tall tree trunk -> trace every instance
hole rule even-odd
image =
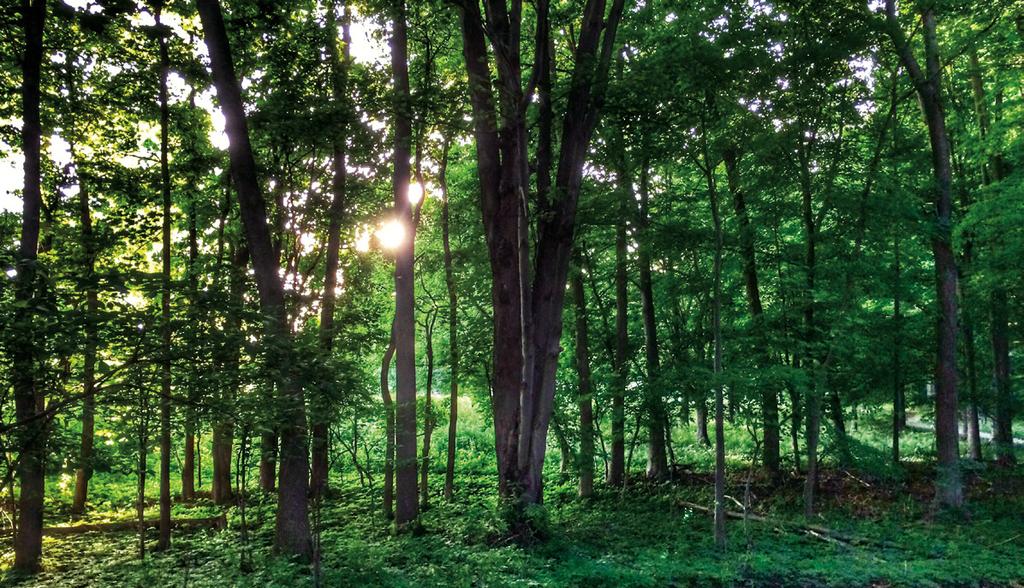
[[[184,455],[182,460],[181,483],[182,481],[181,499],[186,502],[194,501],[196,494],[196,466],[197,462],[196,443],[196,421],[193,407],[186,407],[185,411],[184,434]]]
[[[186,275],[187,280],[188,310],[188,320],[201,325],[204,319],[199,313],[199,289],[197,267],[198,255],[197,196],[193,188],[189,196],[189,201],[187,211],[187,225],[188,257]],[[198,371],[199,358],[193,355],[188,371],[186,417],[186,429],[189,423],[195,423],[197,418],[197,411],[196,407],[199,401]],[[201,451],[198,455],[192,450],[197,460],[197,468],[199,472],[199,485],[202,485]],[[218,434],[214,433],[213,453],[217,451],[217,440]],[[193,185],[199,182],[194,175],[186,180]],[[194,97],[190,97],[190,109],[196,109]],[[184,490],[187,486],[183,478],[183,498],[186,498]],[[187,499],[191,500],[195,498],[194,487],[193,492]],[[211,483],[211,495],[215,496],[216,492]],[[186,458],[188,457],[188,451],[186,447]],[[223,391],[221,388],[217,395]],[[217,429],[215,424],[212,429]],[[186,435],[186,446],[188,439]]]
[[[626,228],[627,210],[627,199],[631,190],[629,185],[625,181],[627,177],[619,176],[620,200],[618,221],[616,225],[615,250],[615,300],[616,304],[615,325],[614,369],[615,377],[612,390],[612,411],[611,424],[612,434],[609,484],[616,487],[624,486],[625,481],[625,419],[624,398],[629,376],[628,356],[629,352],[628,315],[627,238]]]
[[[1016,462],[1012,425],[1014,416],[1014,400],[1012,395],[1010,373],[1008,313],[1007,291],[998,286],[991,294],[991,341],[994,359],[993,380],[995,395],[994,441],[997,462],[1002,465],[1009,465]]]
[[[395,351],[396,332],[393,320],[388,345],[382,360],[380,376],[380,381],[382,400],[385,412],[385,446],[383,501],[383,513],[386,519],[390,520],[394,518],[394,474],[395,452],[395,418],[394,403],[390,392],[389,379],[390,368]]]
[[[228,377],[228,382],[222,393],[218,416],[213,426],[213,465],[212,498],[216,504],[226,504],[233,498],[231,468],[233,439],[235,422],[232,416],[236,398],[241,382],[239,371],[242,333],[241,312],[244,305],[244,274],[248,261],[248,252],[243,244],[238,244],[231,257],[229,292],[231,309],[226,315],[225,322],[228,336],[225,342],[224,367]]]
[[[721,378],[723,373],[723,348],[721,322],[722,292],[722,275],[723,233],[720,215],[719,203],[714,173],[715,166],[711,162],[706,141],[703,145],[704,170],[706,178],[714,230],[713,294],[712,309],[712,330],[714,342],[713,369],[716,378]],[[717,547],[721,550],[726,547],[726,518],[725,499],[726,465],[725,460],[723,383],[719,380],[715,384],[715,484],[714,539]],[[702,131],[702,142],[707,140]]]
[[[160,126],[160,168],[162,203],[162,243],[161,258],[162,262],[161,299],[161,329],[162,341],[160,375],[161,387],[160,410],[160,506],[158,550],[168,549],[171,544],[171,506],[170,483],[171,439],[171,423],[172,361],[171,352],[172,332],[170,299],[171,293],[171,181],[169,167],[169,111],[167,83],[170,67],[167,38],[161,24],[162,1],[158,0],[154,9],[159,38],[160,75],[159,82]],[[183,470],[183,485],[185,481],[185,474]]]
[[[903,319],[901,307],[902,289],[902,273],[899,229],[895,231],[894,246],[893,323],[893,349],[892,362],[893,384],[892,462],[897,465],[900,463],[900,437],[903,426],[904,403],[903,392],[904,385],[901,362],[902,356],[902,323]]]
[[[747,209],[745,192],[741,186],[738,164],[738,155],[734,149],[727,149],[723,154],[729,190],[732,194],[734,209],[739,226],[739,240],[745,287],[754,330],[754,341],[758,348],[755,354],[758,366],[761,370],[768,368],[771,360],[769,345],[760,291],[755,249],[755,235]],[[780,435],[778,397],[778,390],[771,385],[762,384],[760,393],[763,429],[763,459],[765,470],[775,481],[781,477],[780,460]]]
[[[453,500],[458,418],[458,386],[460,373],[458,335],[458,299],[453,266],[453,259],[450,238],[450,211],[447,178],[447,170],[449,143],[445,140],[438,176],[442,192],[442,232],[445,279],[448,297],[449,357],[450,385],[447,459],[444,492],[445,500]]]
[[[83,398],[81,422],[82,431],[80,449],[76,471],[76,482],[71,512],[73,516],[79,516],[84,513],[88,495],[88,487],[93,471],[94,428],[95,422],[95,399],[97,350],[99,337],[97,328],[98,294],[95,269],[96,247],[93,232],[88,190],[80,165],[78,169],[79,206],[82,244],[83,250],[83,278],[86,283],[85,336],[85,344],[83,356]]]
[[[811,386],[806,395],[806,448],[808,460],[804,491],[804,510],[807,517],[813,516],[818,470],[818,444],[820,432],[820,404],[826,380],[824,373],[826,369],[817,359],[817,328],[815,322],[816,237],[817,233],[813,211],[813,196],[810,177],[809,147],[802,138],[798,150],[801,167],[802,201],[802,218],[805,236],[805,283],[803,316],[804,328],[803,336],[805,365],[811,373]]]
[[[409,85],[406,11],[404,0],[395,0],[392,5],[393,27],[391,41],[391,61],[394,86],[392,99],[395,116],[393,191],[395,214],[405,228],[406,237],[396,250],[395,276],[396,420],[396,499],[395,520],[400,529],[414,522],[418,515],[416,438],[417,421],[416,415],[415,322],[414,293],[414,241],[411,227],[412,209],[408,194],[410,180],[411,130],[411,102]]]
[[[426,320],[425,335],[426,346],[425,350],[427,363],[426,384],[424,400],[424,433],[421,458],[420,485],[421,510],[426,511],[429,507],[429,493],[428,476],[430,461],[431,438],[434,425],[434,419],[432,401],[432,391],[434,367],[433,335],[435,322],[437,317],[437,310],[430,312]]]
[[[145,496],[147,473],[148,468],[147,463],[149,440],[149,392],[145,385],[137,385],[138,398],[137,449],[136,472],[137,476],[136,497],[136,517],[138,525],[138,551],[140,559],[144,559],[146,551],[145,538],[146,527],[144,518],[146,502]],[[136,342],[136,360],[137,358],[137,349],[141,342]]]
[[[646,398],[648,417],[648,451],[647,478],[660,481],[668,476],[667,454],[665,440],[665,414],[660,382],[660,362],[655,308],[653,294],[648,208],[649,196],[649,173],[648,164],[644,161],[640,177],[640,197],[638,214],[639,244],[638,250],[639,282],[641,297],[647,369]]]
[[[15,289],[16,306],[14,331],[17,340],[12,356],[15,415],[21,429],[17,438],[20,454],[17,470],[20,488],[18,503],[18,524],[14,543],[15,553],[14,569],[27,573],[35,573],[41,567],[47,432],[47,419],[38,414],[45,408],[45,393],[36,375],[37,335],[34,329],[36,305],[32,303],[36,295],[37,257],[40,230],[41,190],[41,157],[40,84],[46,4],[45,0],[22,0],[22,13],[25,47],[22,63],[22,125],[21,134],[24,157],[24,181],[22,222]]]
[[[197,0],[220,106],[225,116],[232,176],[238,197],[241,215],[257,284],[261,308],[266,318],[266,334],[269,364],[280,384],[280,404],[281,442],[278,505],[275,526],[275,546],[278,551],[308,560],[312,554],[308,509],[309,460],[307,446],[306,420],[302,384],[292,360],[292,341],[285,310],[284,289],[267,222],[266,206],[260,188],[240,90],[235,72],[219,0]]]
[[[351,18],[348,2],[344,2],[344,14],[342,20],[342,47],[339,53],[335,12],[337,2],[332,2],[328,10],[326,29],[330,37],[327,46],[330,61],[332,78],[332,99],[339,107],[343,121],[334,137],[332,160],[333,171],[332,188],[333,195],[329,211],[324,287],[320,321],[320,346],[328,358],[333,349],[335,333],[334,317],[336,305],[340,249],[340,232],[346,206],[348,110],[347,84],[348,70],[350,66]],[[322,497],[328,490],[329,450],[329,434],[330,398],[323,398],[319,410],[314,412],[312,428],[312,449],[311,492],[314,497]]]
[[[937,298],[939,309],[939,321],[937,326],[936,401],[935,431],[938,460],[936,487],[936,499],[941,505],[958,508],[963,504],[963,488],[960,474],[957,423],[957,392],[956,345],[958,312],[956,259],[952,247],[952,193],[950,148],[941,96],[942,79],[934,8],[929,5],[922,7],[926,69],[922,70],[900,26],[894,0],[886,0],[888,32],[917,92],[929,132],[935,181],[935,229],[930,235],[935,264]]]
[[[219,354],[218,367],[226,373],[226,383],[217,391],[217,403],[214,409],[212,430],[213,476],[211,488],[211,496],[216,505],[225,504],[231,500],[233,479],[231,471],[234,405],[241,382],[239,373],[242,337],[241,326],[241,310],[244,304],[242,297],[244,289],[243,276],[248,263],[247,251],[240,243],[233,243],[228,254],[230,262],[224,263],[225,239],[224,231],[231,208],[230,179],[227,175],[224,201],[219,212],[216,256],[217,266],[221,271],[214,279],[215,286],[220,286],[219,276],[226,271],[228,276],[228,306],[222,315],[225,321],[224,337],[218,350]]]
[[[580,449],[578,458],[579,464],[579,495],[584,498],[593,495],[594,471],[594,442],[593,397],[590,366],[586,300],[582,277],[582,268],[578,266],[572,274],[572,286],[575,308],[576,365],[578,373],[578,402],[580,413]]]
[[[973,312],[962,312],[959,318],[960,324],[960,334],[963,347],[967,390],[964,417],[969,460],[979,461],[983,460],[980,427],[978,378],[977,374],[977,355]],[[973,269],[974,258],[973,254],[974,246],[972,231],[963,231],[960,259],[957,264],[958,274],[959,300],[963,309],[971,309],[974,291],[969,286],[969,276]],[[953,157],[956,174],[964,179],[959,190],[960,198],[961,214],[966,215],[972,204],[963,163]],[[986,182],[988,176],[983,167],[983,173]]]

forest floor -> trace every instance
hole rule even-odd
[[[456,503],[444,504],[435,485],[431,508],[422,516],[422,533],[395,536],[379,512],[379,479],[373,488],[361,486],[356,478],[334,479],[335,493],[318,512],[322,558],[319,574],[323,586],[616,586],[1024,586],[1024,470],[965,463],[969,505],[960,513],[939,512],[932,505],[931,469],[925,463],[931,436],[910,430],[904,437],[905,466],[886,464],[883,419],[875,423],[864,417],[852,433],[856,468],[826,467],[821,480],[820,515],[810,522],[800,517],[802,481],[794,475],[775,486],[744,464],[744,430],[729,430],[731,445],[730,510],[741,511],[743,503],[767,520],[729,520],[729,544],[724,554],[713,547],[710,516],[685,504],[711,505],[710,450],[688,445],[685,428],[677,438],[677,458],[692,465],[678,469],[674,481],[656,485],[638,482],[621,492],[600,486],[592,499],[578,500],[572,480],[560,481],[554,459],[546,492],[546,540],[525,548],[508,542],[495,501],[492,457],[484,450],[460,452]],[[249,541],[242,541],[240,509],[228,508],[228,529],[183,531],[175,536],[172,550],[138,559],[138,537],[134,532],[92,533],[44,539],[45,573],[29,581],[8,577],[2,582],[20,586],[138,586],[142,587],[315,586],[313,569],[272,555],[273,499],[251,498],[247,513]],[[95,509],[84,522],[131,519],[134,477],[101,473],[94,484]],[[175,504],[174,517],[205,517],[219,514],[221,509],[203,500],[191,505]],[[67,500],[56,483],[50,525],[68,524]],[[8,538],[0,559],[0,568],[8,567],[12,559]],[[433,482],[441,482],[444,474],[432,470]]]

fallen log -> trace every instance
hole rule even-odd
[[[139,531],[140,523],[136,520],[126,520],[113,522],[92,523],[64,526],[44,527],[43,534],[49,536],[67,536],[95,532],[105,533],[110,532]],[[171,524],[172,529],[211,529],[219,531],[225,529],[227,525],[226,515],[222,514],[214,517],[200,518],[172,519]],[[142,522],[144,529],[159,528],[159,519],[150,519]],[[5,537],[13,532],[9,529],[5,529],[2,533]]]
[[[748,520],[763,523],[785,529],[787,527],[824,541],[852,545],[862,545],[866,544],[893,549],[898,549],[902,546],[892,542],[848,535],[820,526],[773,519],[752,513],[745,513],[725,510],[726,518],[740,520]],[[714,516],[714,510],[688,501],[679,501],[681,506]]]

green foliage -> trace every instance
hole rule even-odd
[[[393,535],[379,515],[379,485],[361,486],[349,464],[341,464],[331,481],[336,492],[320,506],[321,581],[328,586],[637,586],[690,585],[867,586],[871,585],[914,586],[974,585],[981,579],[996,586],[1024,580],[1024,569],[1016,555],[1022,492],[1019,472],[985,467],[974,471],[969,518],[935,517],[928,502],[930,439],[927,433],[907,432],[905,446],[923,454],[898,470],[872,462],[872,455],[886,453],[885,422],[865,416],[854,432],[858,471],[826,470],[823,512],[814,523],[861,542],[831,542],[800,531],[800,481],[792,477],[773,490],[746,466],[752,441],[743,429],[729,428],[729,495],[743,502],[747,484],[752,484],[751,509],[778,522],[731,521],[728,552],[717,553],[710,535],[711,518],[681,505],[683,501],[710,505],[711,495],[705,474],[714,462],[711,453],[691,451],[692,471],[664,486],[635,485],[623,492],[598,485],[596,496],[583,502],[575,498],[574,480],[559,482],[550,470],[546,503],[525,513],[536,527],[545,530],[545,540],[524,546],[509,539],[506,519],[495,499],[493,465],[489,448],[466,449],[468,439],[489,434],[479,415],[466,406],[454,503],[433,499],[434,507],[422,514],[423,535]],[[240,508],[228,507],[228,529],[219,532],[203,530],[176,533],[173,550],[139,559],[134,531],[48,538],[44,574],[17,586],[83,585],[98,586],[314,586],[313,569],[272,555],[274,501],[252,487],[247,506],[248,542],[242,541]],[[97,500],[85,521],[130,520],[134,480],[128,475],[99,474],[95,484]],[[50,485],[53,504],[49,524],[66,524],[68,496],[58,482]],[[212,517],[221,509],[202,501],[193,505],[175,504],[174,517]],[[431,493],[440,494],[441,471],[431,472]],[[691,445],[685,428],[674,435],[682,447]],[[477,470],[477,460],[488,461],[489,468]],[[147,508],[147,517],[156,516],[155,505]]]

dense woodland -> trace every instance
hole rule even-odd
[[[0,509],[3,581],[26,586],[334,586],[1019,585],[1024,579],[1022,364],[1024,351],[1024,7],[1020,0],[696,0],[4,0],[0,18]]]

